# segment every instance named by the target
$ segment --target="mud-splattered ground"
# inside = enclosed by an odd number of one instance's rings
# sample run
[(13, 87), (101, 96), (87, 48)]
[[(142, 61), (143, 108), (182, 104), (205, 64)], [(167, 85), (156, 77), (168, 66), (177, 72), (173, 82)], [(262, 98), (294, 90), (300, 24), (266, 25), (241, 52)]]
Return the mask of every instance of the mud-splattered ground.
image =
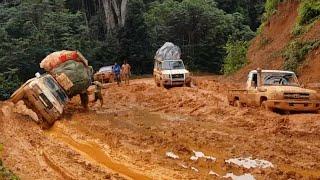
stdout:
[[(105, 104), (101, 109), (98, 103), (92, 105), (89, 112), (84, 112), (79, 104), (78, 99), (74, 98), (70, 104), (63, 119), (59, 121), (49, 130), (43, 131), (27, 117), (13, 113), (9, 118), (0, 112), (0, 143), (4, 143), (3, 163), (23, 179), (162, 179), (220, 179), (228, 173), (239, 176), (244, 175), (258, 179), (320, 179), (320, 114), (310, 114), (280, 115), (253, 108), (238, 109), (227, 105), (226, 98), (227, 90), (235, 85), (218, 81), (218, 77), (196, 77), (195, 88), (179, 87), (168, 89), (157, 88), (151, 79), (141, 79), (132, 81), (129, 86), (106, 85), (104, 91)], [(272, 167), (262, 168), (257, 167), (248, 169), (238, 165), (226, 163), (225, 160), (242, 157), (268, 161), (272, 163)], [(168, 157), (166, 153), (173, 154), (176, 159)], [(7, 106), (5, 101), (0, 106)]]

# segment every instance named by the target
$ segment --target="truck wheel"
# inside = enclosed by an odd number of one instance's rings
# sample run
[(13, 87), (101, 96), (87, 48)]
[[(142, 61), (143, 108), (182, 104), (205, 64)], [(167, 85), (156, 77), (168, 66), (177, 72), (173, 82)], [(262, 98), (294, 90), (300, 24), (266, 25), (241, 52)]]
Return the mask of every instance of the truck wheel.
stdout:
[(191, 81), (187, 83), (185, 83), (185, 86), (190, 87), (191, 87)]
[(164, 88), (165, 87), (163, 81), (164, 80), (160, 80), (160, 84), (159, 82), (160, 86), (160, 87)]
[(267, 101), (263, 101), (261, 104), (261, 109), (268, 111), (272, 111), (272, 110), (269, 106), (268, 108)]
[(157, 81), (156, 77), (154, 77), (154, 81), (157, 87), (160, 87), (160, 83)]
[(234, 102), (234, 106), (240, 108), (242, 108), (243, 107), (241, 102), (239, 100), (235, 100)]

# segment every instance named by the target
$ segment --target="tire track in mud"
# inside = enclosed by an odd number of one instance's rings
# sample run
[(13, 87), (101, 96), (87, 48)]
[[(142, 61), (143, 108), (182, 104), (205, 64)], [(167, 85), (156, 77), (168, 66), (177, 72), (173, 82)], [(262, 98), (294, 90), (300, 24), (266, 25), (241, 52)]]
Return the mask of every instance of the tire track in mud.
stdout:
[(71, 174), (67, 170), (62, 167), (58, 166), (56, 162), (54, 162), (54, 160), (49, 157), (46, 152), (43, 152), (42, 154), (45, 161), (49, 167), (50, 167), (55, 171), (60, 174), (63, 178), (63, 179), (70, 180), (76, 180), (75, 176)]
[[(93, 161), (97, 163), (101, 166), (116, 173), (118, 173), (126, 178), (131, 179), (147, 180), (151, 178), (140, 173), (136, 172), (121, 164), (117, 163), (113, 161), (112, 160), (97, 143), (93, 142), (83, 141), (85, 142), (80, 142), (71, 137), (64, 132), (62, 128), (61, 128), (56, 125), (55, 124), (52, 128), (46, 131), (46, 135), (54, 138), (67, 145), (72, 149), (76, 151), (82, 155), (84, 157), (90, 161)], [(71, 175), (64, 173), (63, 169), (56, 167), (53, 162), (52, 164), (48, 157), (44, 156), (46, 160), (49, 160), (49, 163), (51, 167), (55, 170), (63, 173), (60, 173), (62, 176), (67, 178), (68, 179), (73, 179)]]

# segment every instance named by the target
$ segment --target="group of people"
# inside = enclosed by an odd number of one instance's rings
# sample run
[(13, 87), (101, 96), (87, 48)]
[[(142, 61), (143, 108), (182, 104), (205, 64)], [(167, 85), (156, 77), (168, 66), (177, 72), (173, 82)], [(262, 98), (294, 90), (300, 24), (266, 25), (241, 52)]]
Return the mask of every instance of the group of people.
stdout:
[[(131, 73), (131, 67), (125, 59), (123, 66), (121, 68), (120, 65), (116, 63), (114, 65), (112, 70), (115, 75), (115, 78), (118, 85), (120, 86), (121, 80), (122, 78), (125, 82), (125, 84), (129, 85), (129, 81)], [(95, 86), (95, 91), (94, 95), (95, 97), (94, 102), (97, 102), (99, 99), (101, 107), (103, 106), (103, 102), (102, 87), (103, 87), (102, 83), (98, 81), (94, 81), (93, 83), (96, 87)], [(87, 102), (85, 106), (87, 109), (88, 107)]]
[(125, 84), (129, 85), (129, 81), (131, 73), (131, 67), (125, 59), (123, 66), (122, 64), (121, 68), (120, 65), (116, 62), (113, 67), (113, 72), (115, 75), (115, 79), (118, 85), (120, 85), (121, 81), (122, 78), (125, 82)]

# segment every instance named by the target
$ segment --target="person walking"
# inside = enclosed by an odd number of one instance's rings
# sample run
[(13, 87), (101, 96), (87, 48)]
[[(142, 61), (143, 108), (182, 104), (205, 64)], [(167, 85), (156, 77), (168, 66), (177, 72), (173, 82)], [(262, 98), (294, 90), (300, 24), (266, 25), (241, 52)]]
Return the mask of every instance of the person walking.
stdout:
[(128, 63), (127, 60), (125, 60), (123, 65), (122, 66), (123, 80), (124, 78), (125, 84), (129, 85), (129, 81), (131, 73), (131, 67)]
[(100, 100), (100, 106), (102, 107), (104, 102), (103, 100), (102, 91), (102, 87), (103, 87), (102, 83), (101, 83), (98, 81), (94, 81), (93, 83), (95, 86), (95, 97), (94, 102), (98, 102), (96, 101)]
[(113, 71), (115, 75), (116, 79), (118, 85), (120, 86), (121, 80), (121, 75), (120, 77), (121, 73), (121, 68), (119, 64), (118, 65), (116, 61), (115, 64), (113, 67)]

